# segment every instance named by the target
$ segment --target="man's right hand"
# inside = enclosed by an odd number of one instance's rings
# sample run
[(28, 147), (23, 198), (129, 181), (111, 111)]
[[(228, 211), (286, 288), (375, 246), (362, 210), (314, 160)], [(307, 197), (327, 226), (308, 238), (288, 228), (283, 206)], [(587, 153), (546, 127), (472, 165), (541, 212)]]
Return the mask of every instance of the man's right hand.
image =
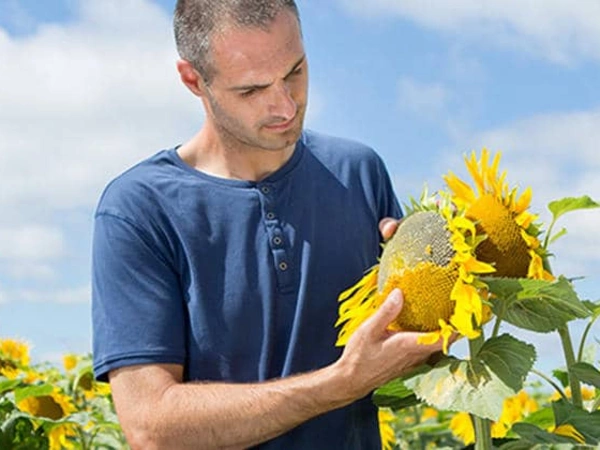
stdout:
[(349, 339), (342, 355), (336, 364), (340, 368), (347, 378), (351, 396), (357, 398), (366, 395), (374, 389), (393, 379), (400, 377), (428, 360), (431, 355), (442, 350), (442, 340), (432, 345), (418, 344), (417, 339), (423, 334), (418, 332), (390, 331), (389, 326), (402, 310), (404, 300), (402, 292), (398, 289), (394, 289), (378, 310), (357, 329)]

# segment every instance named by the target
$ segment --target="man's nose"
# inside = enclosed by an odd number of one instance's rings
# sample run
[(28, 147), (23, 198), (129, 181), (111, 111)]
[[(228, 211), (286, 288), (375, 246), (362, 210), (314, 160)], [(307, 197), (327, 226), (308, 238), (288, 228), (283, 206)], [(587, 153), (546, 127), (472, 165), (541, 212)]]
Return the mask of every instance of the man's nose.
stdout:
[(296, 115), (297, 109), (297, 105), (292, 96), (290, 86), (284, 81), (273, 85), (271, 95), (269, 98), (269, 112), (272, 116), (279, 117), (285, 121), (292, 119)]

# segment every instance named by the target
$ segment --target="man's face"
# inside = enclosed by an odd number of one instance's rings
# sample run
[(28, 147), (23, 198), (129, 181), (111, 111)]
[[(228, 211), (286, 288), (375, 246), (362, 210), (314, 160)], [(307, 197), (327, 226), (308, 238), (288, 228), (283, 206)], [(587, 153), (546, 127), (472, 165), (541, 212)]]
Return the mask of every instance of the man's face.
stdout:
[(299, 137), (302, 129), (307, 100), (308, 69), (298, 23), (293, 14), (287, 11), (281, 11), (267, 31), (256, 28), (228, 28), (225, 33), (214, 38), (212, 42), (212, 60), (215, 74), (205, 92), (207, 112), (215, 127), (224, 139), (248, 147), (265, 150), (282, 150), (294, 144)]

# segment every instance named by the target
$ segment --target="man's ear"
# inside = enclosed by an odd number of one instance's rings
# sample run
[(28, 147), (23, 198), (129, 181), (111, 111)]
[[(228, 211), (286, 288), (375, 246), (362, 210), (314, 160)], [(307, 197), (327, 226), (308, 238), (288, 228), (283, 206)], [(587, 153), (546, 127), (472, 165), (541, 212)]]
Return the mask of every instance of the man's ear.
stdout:
[(195, 95), (199, 97), (203, 97), (205, 95), (204, 90), (204, 82), (198, 71), (194, 68), (190, 62), (182, 59), (177, 61), (177, 69), (179, 73), (181, 80), (186, 87)]

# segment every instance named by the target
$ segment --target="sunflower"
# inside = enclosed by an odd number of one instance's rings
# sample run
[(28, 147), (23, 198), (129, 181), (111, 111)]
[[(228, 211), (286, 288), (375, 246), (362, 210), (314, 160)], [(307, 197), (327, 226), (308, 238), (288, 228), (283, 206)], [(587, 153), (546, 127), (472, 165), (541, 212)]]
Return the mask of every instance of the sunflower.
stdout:
[(378, 411), (378, 418), (382, 448), (384, 450), (392, 450), (397, 442), (394, 430), (391, 424), (397, 417), (388, 409), (380, 408)]
[(77, 448), (75, 441), (77, 438), (77, 429), (75, 424), (57, 424), (52, 427), (48, 433), (49, 446), (49, 450), (68, 450)]
[(17, 407), (22, 411), (37, 417), (44, 417), (53, 420), (58, 420), (74, 412), (76, 409), (72, 403), (70, 398), (55, 387), (49, 395), (33, 396), (27, 397), (17, 403)]
[(374, 313), (393, 289), (400, 288), (404, 296), (404, 305), (401, 312), (391, 325), (391, 329), (427, 332), (418, 341), (423, 344), (433, 344), (442, 338), (447, 353), (449, 337), (455, 332), (472, 339), (480, 336), (479, 326), (490, 316), (489, 309), (482, 300), (481, 293), (485, 285), (479, 281), (475, 275), (494, 271), (493, 266), (478, 261), (474, 256), (474, 248), (477, 244), (475, 224), (451, 208), (448, 201), (434, 210), (424, 210), (411, 212), (400, 224), (392, 239), (385, 244), (380, 262), (374, 267), (357, 283), (339, 296), (340, 305), (337, 326), (342, 325), (336, 345), (345, 345), (351, 334), (369, 317)]
[(478, 233), (487, 237), (476, 249), (476, 256), (480, 260), (494, 265), (496, 269), (495, 276), (553, 280), (553, 276), (544, 267), (545, 252), (538, 239), (539, 231), (534, 222), (538, 217), (528, 211), (530, 205), (532, 193), (529, 187), (519, 196), (516, 188), (511, 189), (505, 180), (507, 172), (497, 173), (501, 154), (497, 153), (490, 164), (490, 152), (484, 148), (479, 161), (474, 152), (464, 160), (475, 185), (474, 189), (451, 172), (444, 177), (452, 195), (452, 201), (459, 209), (464, 210), (467, 217), (476, 223)]
[(0, 339), (0, 361), (10, 361), (20, 366), (28, 366), (30, 361), (29, 350), (29, 346), (27, 343), (9, 339)]
[[(492, 423), (491, 430), (491, 434), (493, 438), (501, 438), (506, 437), (513, 424), (522, 420), (529, 415), (539, 409), (537, 402), (524, 390), (522, 390), (514, 396), (509, 397), (504, 400), (502, 413), (499, 420)], [(450, 422), (449, 427), (453, 434), (464, 442), (465, 446), (475, 442), (475, 432), (471, 416), (465, 412), (459, 412), (453, 416)]]

